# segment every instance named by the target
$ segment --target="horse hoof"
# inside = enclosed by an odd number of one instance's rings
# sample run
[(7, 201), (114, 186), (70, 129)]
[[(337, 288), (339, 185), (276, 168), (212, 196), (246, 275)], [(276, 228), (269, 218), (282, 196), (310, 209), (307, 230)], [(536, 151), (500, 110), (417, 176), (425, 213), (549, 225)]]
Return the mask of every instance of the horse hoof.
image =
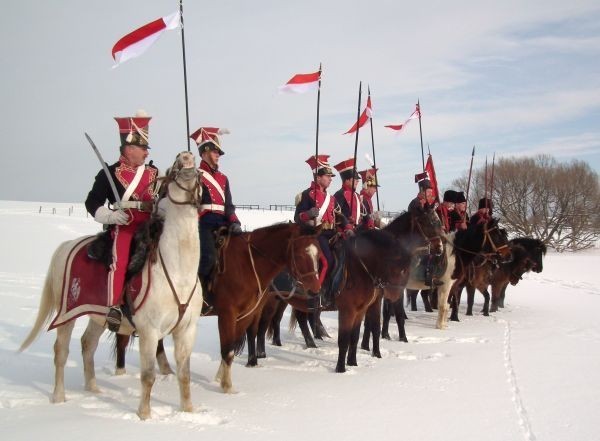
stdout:
[(433, 309), (431, 308), (426, 308), (425, 311), (431, 313), (433, 312)]
[(190, 413), (194, 412), (194, 409), (192, 403), (184, 405), (181, 407), (181, 411), (184, 412)]
[(473, 316), (473, 313), (471, 312), (466, 312), (466, 314), (464, 315), (469, 316)]
[(275, 346), (282, 346), (282, 344), (280, 340), (273, 340), (272, 343)]
[(381, 359), (382, 357), (380, 352), (378, 350), (377, 352), (373, 352), (372, 355), (372, 356), (376, 358), (380, 358)]
[(257, 365), (259, 364), (255, 361), (251, 362), (249, 362), (244, 366), (251, 368), (259, 366)]
[(399, 341), (403, 342), (408, 343), (408, 341), (407, 337), (399, 337)]
[(142, 419), (143, 421), (148, 419), (152, 416), (151, 415), (150, 411), (138, 411), (137, 414), (141, 421)]
[(336, 367), (336, 373), (345, 373), (346, 371), (345, 367), (338, 367), (340, 366)]
[(98, 385), (94, 385), (92, 386), (86, 386), (85, 389), (86, 391), (97, 394), (101, 393), (101, 390), (96, 386)]
[(176, 373), (169, 367), (165, 368), (159, 368), (159, 373), (162, 375), (173, 375)]
[(127, 374), (126, 373), (126, 368), (116, 368), (115, 371), (115, 376), (119, 376)]
[(361, 349), (363, 350), (370, 351), (370, 349), (369, 345), (361, 345)]
[(261, 359), (266, 358), (266, 354), (265, 352), (261, 352), (257, 354), (257, 358)]
[(67, 400), (65, 400), (65, 396), (64, 394), (60, 395), (62, 394), (55, 395), (57, 394), (53, 394), (51, 398), (50, 397), (50, 402), (54, 404), (58, 404), (63, 403)]
[(389, 334), (382, 334), (381, 338), (382, 336), (382, 338), (387, 340), (391, 340), (391, 338)]
[(489, 317), (489, 313), (487, 312), (483, 312), (483, 315), (487, 317), (488, 315)]
[(453, 321), (458, 322), (460, 321), (458, 317), (450, 317), (450, 320)]

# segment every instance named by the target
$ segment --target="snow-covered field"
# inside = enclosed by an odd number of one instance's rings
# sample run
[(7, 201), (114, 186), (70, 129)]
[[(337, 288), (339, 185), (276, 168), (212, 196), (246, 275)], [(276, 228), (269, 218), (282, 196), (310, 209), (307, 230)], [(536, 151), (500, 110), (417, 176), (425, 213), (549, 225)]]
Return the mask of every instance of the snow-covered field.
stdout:
[[(268, 358), (260, 361), (259, 368), (245, 368), (246, 355), (235, 359), (232, 382), (239, 393), (225, 396), (213, 380), (220, 360), (216, 319), (201, 318), (192, 361), (192, 397), (197, 410), (190, 414), (178, 412), (178, 382), (171, 376), (159, 377), (152, 392), (153, 419), (141, 423), (136, 415), (139, 393), (139, 363), (136, 346), (129, 352), (126, 376), (114, 376), (109, 341), (106, 333), (96, 355), (98, 383), (104, 393), (97, 395), (84, 391), (79, 339), (88, 319), (77, 321), (65, 375), (67, 402), (56, 406), (48, 402), (53, 386), (53, 332), (44, 334), (24, 353), (15, 352), (33, 324), (47, 265), (54, 249), (60, 242), (98, 231), (98, 224), (86, 216), (82, 205), (60, 204), (0, 201), (1, 250), (0, 262), (0, 439), (13, 441), (45, 438), (66, 441), (128, 439), (153, 441), (166, 439), (255, 440), (456, 440), (600, 440), (600, 274), (600, 251), (572, 254), (547, 254), (542, 274), (528, 274), (517, 287), (509, 287), (506, 308), (488, 318), (479, 315), (465, 317), (463, 304), (460, 323), (451, 322), (448, 331), (434, 329), (435, 315), (423, 312), (409, 312), (407, 327), (409, 343), (382, 341), (382, 359), (374, 359), (366, 351), (359, 351), (358, 367), (350, 367), (346, 374), (335, 374), (337, 325), (336, 315), (327, 314), (323, 320), (333, 338), (319, 343), (319, 349), (305, 349), (301, 334), (282, 332), (284, 347), (267, 346)], [(292, 213), (239, 212), (243, 224), (249, 229), (290, 218)], [(166, 340), (168, 357), (172, 360), (172, 340)], [(392, 337), (397, 338), (397, 330), (392, 323)], [(483, 303), (479, 295), (475, 311)]]

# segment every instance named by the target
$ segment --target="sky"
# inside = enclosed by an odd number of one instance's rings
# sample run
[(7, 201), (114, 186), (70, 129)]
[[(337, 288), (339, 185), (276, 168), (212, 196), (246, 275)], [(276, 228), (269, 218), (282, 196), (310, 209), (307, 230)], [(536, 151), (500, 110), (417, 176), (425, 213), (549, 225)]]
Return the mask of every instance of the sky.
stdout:
[[(184, 4), (190, 131), (202, 126), (226, 127), (232, 133), (222, 138), (221, 170), (229, 177), (235, 204), (293, 204), (295, 195), (307, 187), (312, 177), (305, 161), (315, 151), (316, 91), (301, 95), (281, 95), (276, 89), (295, 74), (313, 72), (323, 65), (320, 116), (319, 152), (329, 154), (332, 165), (354, 156), (355, 137), (343, 134), (356, 120), (359, 82), (372, 90), (375, 157), (379, 170), (381, 210), (404, 210), (417, 191), (413, 176), (422, 169), (418, 121), (413, 121), (398, 135), (383, 126), (403, 122), (421, 101), (424, 148), (432, 153), (441, 189), (468, 171), (472, 147), (476, 146), (474, 167), (482, 167), (486, 158), (549, 154), (561, 161), (584, 160), (597, 172), (600, 168), (600, 5), (597, 1), (438, 1), (406, 2), (375, 0), (369, 2), (308, 0), (299, 2), (260, 1), (188, 2)], [(162, 171), (171, 164), (177, 152), (187, 149), (182, 53), (179, 31), (166, 32), (147, 53), (112, 70), (111, 48), (118, 39), (140, 26), (177, 10), (177, 0), (108, 0), (96, 2), (22, 0), (5, 4), (0, 19), (0, 47), (4, 56), (0, 85), (0, 129), (2, 133), (0, 187), (1, 200), (83, 202), (100, 167), (83, 134), (88, 132), (109, 164), (118, 158), (119, 136), (113, 116), (131, 116), (140, 108), (153, 117), (150, 127), (151, 158)], [(365, 154), (373, 156), (369, 127), (359, 133), (357, 161), (359, 170), (369, 166)], [(330, 188), (332, 194), (342, 184), (337, 177)]]

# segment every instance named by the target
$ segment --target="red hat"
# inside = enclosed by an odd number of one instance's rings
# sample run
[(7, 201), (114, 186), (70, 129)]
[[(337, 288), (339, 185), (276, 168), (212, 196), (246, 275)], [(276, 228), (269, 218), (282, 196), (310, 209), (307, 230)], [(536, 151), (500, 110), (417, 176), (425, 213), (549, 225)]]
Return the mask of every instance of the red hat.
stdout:
[(308, 158), (305, 162), (311, 167), (312, 173), (321, 176), (325, 175), (334, 176), (331, 165), (327, 162), (330, 155), (318, 155), (316, 158), (313, 154), (312, 156)]
[(228, 129), (224, 129), (212, 127), (201, 127), (196, 131), (189, 136), (196, 142), (200, 155), (206, 151), (211, 150), (218, 151), (220, 155), (224, 155), (226, 153), (221, 149), (220, 140), (217, 135), (221, 135), (230, 133)]
[[(355, 163), (354, 158), (351, 158), (341, 162), (334, 166), (339, 173), (342, 180), (352, 179), (353, 174), (353, 170), (355, 170)], [(356, 179), (360, 179), (359, 173), (355, 173), (354, 178)]]
[(114, 117), (119, 127), (119, 131), (121, 142), (121, 146), (130, 145), (134, 145), (149, 148), (148, 135), (149, 137), (149, 121), (152, 119), (142, 110), (138, 110), (135, 116), (131, 117)]
[(363, 186), (368, 187), (377, 187), (381, 186), (377, 183), (376, 173), (378, 169), (374, 168), (372, 168), (365, 170), (357, 172), (360, 174), (360, 175), (363, 182)]

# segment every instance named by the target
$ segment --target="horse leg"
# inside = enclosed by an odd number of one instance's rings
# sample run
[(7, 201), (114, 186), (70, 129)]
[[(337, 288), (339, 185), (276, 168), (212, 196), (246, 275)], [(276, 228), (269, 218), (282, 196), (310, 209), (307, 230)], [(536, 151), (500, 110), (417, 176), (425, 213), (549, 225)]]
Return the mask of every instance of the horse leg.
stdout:
[(155, 367), (156, 350), (158, 343), (158, 337), (152, 332), (140, 332), (139, 337), (140, 367), (141, 392), (139, 405), (137, 414), (141, 420), (145, 420), (151, 417), (150, 399), (151, 395), (151, 391), (156, 378)]
[(298, 310), (295, 310), (296, 319), (300, 328), (306, 344), (307, 348), (316, 348), (317, 346), (312, 336), (311, 331), (308, 324), (308, 313), (305, 313)]
[(475, 293), (475, 288), (469, 284), (469, 285), (466, 286), (467, 294), (467, 310), (466, 315), (468, 316), (472, 316), (473, 314), (472, 310), (473, 310), (474, 299)]
[(156, 358), (159, 370), (162, 375), (168, 375), (175, 374), (171, 367), (166, 356), (165, 350), (164, 348), (163, 339), (159, 339), (156, 351)]
[[(389, 334), (389, 324), (392, 312), (392, 303), (389, 299), (384, 299), (383, 302), (382, 316), (383, 316), (382, 324), (381, 337), (385, 339), (390, 340), (391, 338)], [(397, 301), (403, 302), (403, 297)]]
[(284, 312), (287, 307), (287, 303), (281, 301), (274, 316), (270, 324), (273, 334), (272, 340), (272, 344), (278, 346), (282, 346), (280, 332), (280, 324), (283, 317)]
[(245, 367), (254, 367), (258, 365), (257, 360), (256, 339), (258, 324), (255, 319), (252, 324), (247, 328), (246, 333), (248, 348), (248, 361)]
[(371, 317), (370, 319), (369, 314), (368, 312), (365, 318), (364, 323), (363, 337), (361, 343), (361, 349), (368, 351), (370, 350), (370, 344), (369, 346), (372, 328)]
[(410, 302), (411, 307), (411, 311), (417, 311), (417, 296), (419, 291), (417, 290), (406, 289), (407, 295)]
[(421, 290), (420, 294), (423, 302), (424, 306), (426, 312), (433, 312), (429, 299), (431, 294), (433, 293), (433, 290), (429, 289), (430, 290)]
[(438, 309), (438, 288), (434, 288), (430, 290), (429, 301), (430, 305), (432, 309)]
[(231, 368), (235, 353), (233, 349), (235, 342), (235, 318), (221, 313), (218, 318), (218, 323), (221, 345), (221, 355), (222, 359), (219, 368), (215, 377), (215, 380), (220, 382), (222, 390), (226, 393), (236, 393), (233, 389), (231, 377)]
[(457, 281), (450, 287), (445, 284), (438, 288), (438, 317), (436, 325), (437, 329), (447, 329), (447, 321), (449, 306), (448, 302), (448, 298), (451, 292), (456, 297), (457, 295), (455, 290), (458, 288), (458, 281)]
[[(372, 356), (377, 358), (381, 358), (380, 347), (379, 342), (380, 344), (381, 328), (381, 319), (382, 295), (380, 294), (375, 302), (371, 305), (367, 311), (367, 315), (365, 323), (368, 317), (371, 327), (371, 331), (373, 338), (373, 345)], [(359, 326), (360, 329), (360, 323)]]
[(256, 339), (256, 352), (257, 358), (266, 358), (266, 334), (268, 329), (269, 323), (273, 316), (267, 317), (261, 314), (261, 318), (259, 322)]
[(57, 337), (54, 345), (55, 383), (54, 390), (51, 398), (51, 402), (56, 403), (61, 403), (65, 401), (64, 376), (64, 369), (69, 353), (69, 344), (75, 321), (73, 320), (57, 328)]
[(130, 341), (131, 336), (127, 335), (116, 334), (116, 341), (115, 345), (116, 359), (115, 375), (124, 375), (126, 372), (125, 363), (126, 351)]
[(357, 361), (357, 351), (358, 343), (360, 332), (361, 321), (357, 321), (359, 322), (353, 326), (350, 337), (350, 343), (347, 358), (347, 365), (352, 366), (358, 366)]
[(395, 319), (397, 323), (399, 335), (399, 341), (408, 342), (408, 341), (405, 329), (406, 314), (405, 313), (403, 294), (402, 294), (400, 299), (391, 305), (393, 309), (394, 313)]
[(346, 355), (350, 344), (353, 320), (348, 312), (340, 308), (338, 315), (338, 359), (336, 367), (336, 373), (342, 373), (346, 371), (345, 366)]
[(315, 337), (321, 340), (323, 340), (324, 337), (331, 338), (323, 324), (321, 320), (321, 311), (319, 311), (316, 317), (316, 322), (315, 326), (316, 328), (316, 332)]
[(85, 390), (90, 392), (99, 393), (100, 389), (97, 387), (95, 374), (94, 355), (97, 348), (100, 337), (104, 331), (104, 327), (90, 319), (86, 328), (81, 338), (82, 355), (84, 367)]
[(487, 289), (486, 287), (486, 289), (482, 291), (482, 293), (484, 297), (484, 306), (482, 310), (484, 316), (489, 316), (489, 309), (490, 299), (490, 295)]
[(497, 312), (498, 308), (498, 306), (502, 291), (502, 282), (494, 282), (496, 283), (492, 283), (492, 290), (491, 303), (490, 312)]
[[(177, 329), (173, 334), (174, 344), (174, 352), (176, 363), (177, 375), (180, 393), (180, 407), (183, 412), (193, 412), (193, 407), (191, 398), (190, 383), (190, 358), (196, 335), (197, 326), (193, 318), (192, 321), (188, 327), (182, 330)], [(162, 338), (158, 343), (162, 342)]]

